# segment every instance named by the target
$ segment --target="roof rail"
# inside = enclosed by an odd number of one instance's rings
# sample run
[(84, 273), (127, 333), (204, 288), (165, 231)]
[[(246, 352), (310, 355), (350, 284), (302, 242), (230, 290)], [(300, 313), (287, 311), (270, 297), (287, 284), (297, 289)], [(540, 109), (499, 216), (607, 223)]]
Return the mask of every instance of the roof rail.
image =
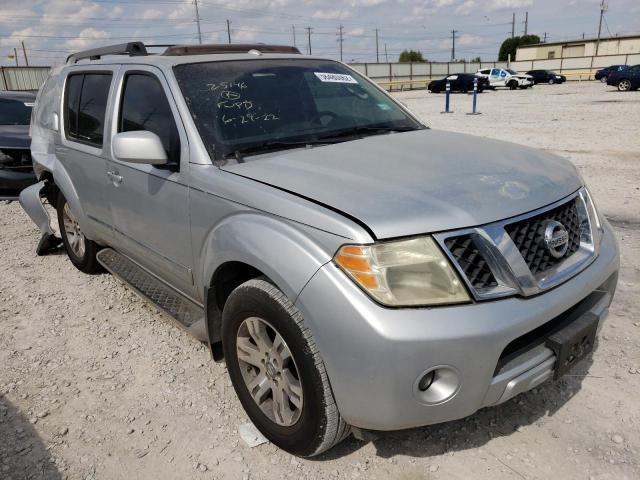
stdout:
[(252, 50), (264, 53), (275, 53), (300, 54), (300, 52), (296, 47), (279, 45), (255, 44), (204, 44), (200, 45), (177, 45), (167, 48), (162, 55), (169, 56), (197, 55), (210, 54), (247, 53)]
[(148, 55), (147, 51), (143, 43), (138, 41), (102, 47), (79, 52), (72, 54), (67, 57), (66, 63), (75, 63), (82, 59), (98, 60), (104, 55), (118, 55), (141, 56)]

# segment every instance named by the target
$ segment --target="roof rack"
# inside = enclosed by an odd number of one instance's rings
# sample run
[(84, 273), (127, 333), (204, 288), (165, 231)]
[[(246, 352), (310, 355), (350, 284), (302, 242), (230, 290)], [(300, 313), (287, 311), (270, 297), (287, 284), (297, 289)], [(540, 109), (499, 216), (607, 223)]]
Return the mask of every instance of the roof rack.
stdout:
[(79, 52), (69, 55), (66, 61), (68, 63), (75, 63), (80, 60), (89, 58), (91, 60), (98, 60), (104, 55), (118, 55), (141, 56), (148, 55), (145, 45), (141, 42), (138, 41), (102, 47)]
[(273, 53), (300, 54), (300, 52), (296, 47), (280, 45), (254, 44), (203, 44), (199, 45), (177, 45), (167, 48), (162, 55), (169, 56), (197, 55), (210, 54), (248, 53), (251, 50), (263, 53)]

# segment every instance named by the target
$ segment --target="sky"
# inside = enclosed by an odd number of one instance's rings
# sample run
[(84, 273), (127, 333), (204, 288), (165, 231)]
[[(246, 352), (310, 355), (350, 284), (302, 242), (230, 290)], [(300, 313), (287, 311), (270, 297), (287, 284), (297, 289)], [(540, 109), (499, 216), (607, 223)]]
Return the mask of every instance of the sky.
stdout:
[[(456, 59), (480, 58), (495, 61), (501, 41), (511, 35), (512, 13), (516, 14), (515, 35), (524, 32), (525, 12), (528, 12), (528, 32), (556, 41), (595, 36), (598, 28), (600, 0), (300, 0), (198, 0), (199, 13), (203, 43), (228, 43), (227, 19), (230, 23), (231, 40), (235, 43), (259, 42), (291, 45), (295, 43), (303, 53), (308, 49), (308, 28), (311, 27), (311, 48), (313, 54), (340, 59), (339, 27), (342, 26), (343, 61), (351, 62), (397, 61), (399, 53), (405, 49), (420, 50), (428, 60), (445, 61), (451, 58), (452, 30), (456, 30)], [(68, 53), (94, 47), (137, 40), (150, 44), (190, 44), (198, 42), (194, 0), (0, 0), (0, 65), (15, 65), (12, 49), (17, 48), (19, 65), (25, 65), (20, 42), (24, 42), (30, 65), (54, 65), (62, 63)], [(602, 36), (640, 33), (640, 0), (608, 0)], [(376, 28), (378, 32), (378, 56), (376, 56)]]

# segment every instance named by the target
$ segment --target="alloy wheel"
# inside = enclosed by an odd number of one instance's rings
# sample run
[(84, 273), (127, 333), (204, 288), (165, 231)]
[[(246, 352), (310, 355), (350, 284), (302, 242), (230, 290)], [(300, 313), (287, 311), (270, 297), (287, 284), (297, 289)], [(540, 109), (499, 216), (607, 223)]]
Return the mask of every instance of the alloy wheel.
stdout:
[(85, 238), (81, 230), (76, 218), (71, 211), (67, 202), (63, 209), (63, 220), (64, 228), (68, 243), (72, 251), (78, 258), (82, 258), (85, 253)]
[(621, 80), (618, 85), (618, 89), (621, 91), (629, 91), (631, 88), (631, 83), (629, 80), (625, 79), (623, 80)]
[(246, 386), (252, 398), (256, 404), (267, 417), (278, 425), (289, 427), (295, 424), (300, 418), (303, 407), (303, 392), (299, 372), (290, 349), (278, 331), (266, 321), (257, 317), (251, 317), (244, 320), (238, 329), (236, 341), (236, 351), (240, 369)]

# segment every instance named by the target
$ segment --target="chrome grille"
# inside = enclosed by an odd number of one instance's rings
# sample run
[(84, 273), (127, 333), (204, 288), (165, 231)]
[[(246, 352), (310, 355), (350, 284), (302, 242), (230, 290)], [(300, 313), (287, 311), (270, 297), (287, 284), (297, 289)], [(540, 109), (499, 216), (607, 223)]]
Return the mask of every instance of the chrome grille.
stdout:
[[(536, 216), (514, 223), (505, 225), (505, 229), (517, 247), (533, 275), (543, 273), (568, 258), (578, 250), (580, 245), (580, 223), (577, 212), (576, 199)], [(554, 220), (560, 222), (565, 228), (569, 236), (569, 244), (566, 254), (560, 258), (554, 258), (545, 247), (544, 240), (544, 231), (548, 220)]]
[(495, 288), (498, 284), (485, 259), (479, 250), (471, 235), (464, 235), (462, 236), (448, 238), (445, 243), (472, 286), (477, 289)]

